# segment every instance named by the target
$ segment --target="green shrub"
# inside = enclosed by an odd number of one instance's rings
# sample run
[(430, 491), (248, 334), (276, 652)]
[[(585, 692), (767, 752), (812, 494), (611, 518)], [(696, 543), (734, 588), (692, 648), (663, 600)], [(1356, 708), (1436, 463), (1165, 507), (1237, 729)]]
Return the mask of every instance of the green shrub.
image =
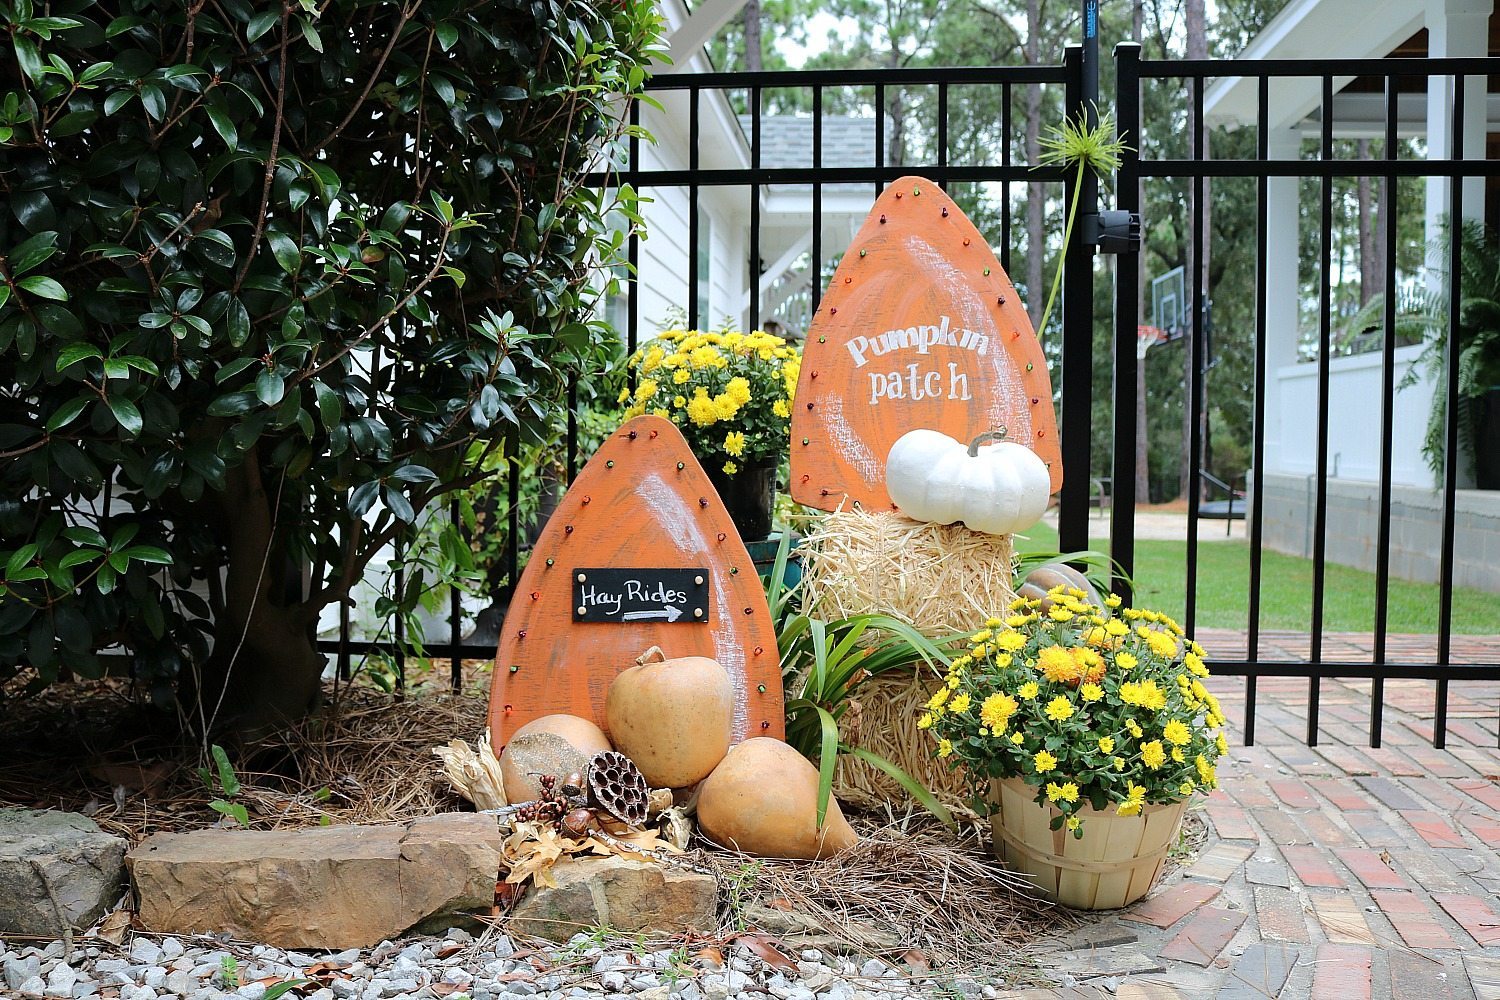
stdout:
[[(650, 0), (405, 0), (298, 0), (273, 7), (240, 0), (55, 0), (0, 0), (14, 61), (0, 76), (0, 174), (9, 208), (0, 221), (0, 678), (31, 666), (40, 685), (65, 673), (100, 674), (99, 649), (120, 644), (161, 701), (178, 692), (199, 723), (232, 715), (246, 727), (302, 714), (316, 698), (321, 661), (310, 642), (319, 609), (341, 600), (381, 546), (408, 536), (424, 507), (486, 474), (489, 455), (552, 432), (568, 372), (599, 369), (619, 348), (592, 311), (600, 292), (596, 264), (612, 262), (625, 237), (606, 217), (632, 202), (583, 184), (622, 132), (621, 110), (643, 84), (661, 26)], [(410, 609), (426, 584), (418, 567), (394, 602)]]

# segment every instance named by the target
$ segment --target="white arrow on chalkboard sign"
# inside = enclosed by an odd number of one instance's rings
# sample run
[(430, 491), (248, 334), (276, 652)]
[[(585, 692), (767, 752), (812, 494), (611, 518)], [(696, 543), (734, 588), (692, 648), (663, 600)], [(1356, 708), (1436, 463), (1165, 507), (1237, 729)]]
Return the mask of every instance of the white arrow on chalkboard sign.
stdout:
[(667, 605), (663, 610), (655, 611), (645, 611), (629, 612), (622, 615), (622, 620), (627, 621), (650, 620), (665, 620), (669, 622), (674, 622), (682, 615), (682, 609), (672, 605)]

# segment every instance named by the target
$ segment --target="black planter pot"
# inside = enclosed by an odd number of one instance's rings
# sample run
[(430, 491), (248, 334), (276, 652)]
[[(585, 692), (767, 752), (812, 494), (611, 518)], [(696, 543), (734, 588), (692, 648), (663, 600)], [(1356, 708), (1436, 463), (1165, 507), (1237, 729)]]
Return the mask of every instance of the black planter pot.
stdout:
[(1478, 400), (1478, 417), (1474, 442), (1476, 465), (1476, 487), (1482, 490), (1500, 490), (1500, 386), (1492, 386), (1487, 394)]
[(726, 508), (742, 539), (748, 543), (763, 540), (770, 534), (776, 487), (776, 476), (779, 463), (773, 459), (741, 465), (735, 476), (726, 475), (718, 466), (707, 468), (707, 473)]

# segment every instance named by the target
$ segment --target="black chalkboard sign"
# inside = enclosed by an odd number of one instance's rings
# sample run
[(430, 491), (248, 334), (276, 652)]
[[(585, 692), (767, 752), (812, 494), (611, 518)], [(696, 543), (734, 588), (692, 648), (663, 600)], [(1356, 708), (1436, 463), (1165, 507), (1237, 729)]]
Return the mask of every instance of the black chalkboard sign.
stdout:
[(577, 622), (629, 622), (702, 623), (709, 619), (708, 572), (702, 568), (581, 568), (573, 570), (573, 620)]

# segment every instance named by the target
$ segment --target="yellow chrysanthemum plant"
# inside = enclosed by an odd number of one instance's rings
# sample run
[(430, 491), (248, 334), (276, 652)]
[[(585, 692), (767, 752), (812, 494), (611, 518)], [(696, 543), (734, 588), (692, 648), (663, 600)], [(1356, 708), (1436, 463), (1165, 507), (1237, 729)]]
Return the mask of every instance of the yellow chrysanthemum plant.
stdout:
[(778, 459), (787, 450), (791, 410), (800, 371), (800, 352), (779, 337), (757, 331), (752, 333), (669, 330), (639, 348), (628, 362), (637, 377), (636, 388), (622, 390), (619, 401), (627, 405), (625, 419), (651, 412), (678, 425), (703, 466), (731, 476), (754, 463)]
[(1082, 838), (1080, 810), (1087, 807), (1124, 816), (1138, 815), (1144, 806), (1172, 803), (1217, 786), (1216, 763), (1228, 750), (1221, 707), (1205, 686), (1204, 650), (1169, 616), (1153, 611), (1125, 607), (1113, 594), (1100, 607), (1087, 601), (1082, 591), (1059, 586), (1048, 593), (1050, 607), (1039, 600), (1017, 599), (1003, 617), (992, 618), (969, 638), (970, 650), (952, 660), (944, 685), (932, 698), (918, 724), (936, 737), (936, 755), (965, 770), (982, 792), (992, 779), (1019, 778), (1036, 789), (1036, 803), (1056, 807), (1052, 828), (1066, 827)]

